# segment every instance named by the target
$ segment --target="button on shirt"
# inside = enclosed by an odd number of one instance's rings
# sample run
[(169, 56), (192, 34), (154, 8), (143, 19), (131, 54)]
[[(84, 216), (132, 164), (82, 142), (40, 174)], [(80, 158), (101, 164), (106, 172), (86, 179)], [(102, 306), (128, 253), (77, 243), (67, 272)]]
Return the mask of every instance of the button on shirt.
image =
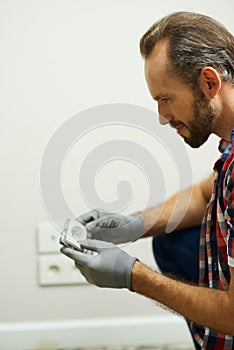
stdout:
[[(223, 140), (220, 141), (220, 149), (222, 154), (214, 166), (214, 181), (211, 199), (207, 207), (207, 210), (202, 223), (200, 241), (200, 272), (199, 285), (222, 290), (227, 290), (229, 286), (230, 278), (229, 266), (234, 267), (234, 129), (233, 129), (230, 142)], [(206, 328), (202, 328), (191, 322), (190, 325), (194, 338), (203, 349), (226, 350), (234, 349), (234, 337)], [(222, 305), (216, 305), (220, 307), (221, 317), (226, 317), (222, 312)]]

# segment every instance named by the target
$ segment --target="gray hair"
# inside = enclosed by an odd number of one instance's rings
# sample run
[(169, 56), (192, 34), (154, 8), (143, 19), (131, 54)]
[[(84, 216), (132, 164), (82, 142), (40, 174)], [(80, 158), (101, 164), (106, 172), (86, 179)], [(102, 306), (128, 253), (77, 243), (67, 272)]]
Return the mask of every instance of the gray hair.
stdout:
[(185, 82), (194, 87), (197, 82), (201, 71), (204, 67), (209, 66), (219, 70), (224, 81), (234, 84), (234, 37), (222, 24), (208, 16), (190, 12), (175, 12), (161, 19), (151, 26), (147, 32), (142, 37), (140, 41), (140, 48), (141, 54), (146, 60), (152, 52), (155, 45), (160, 41), (164, 39), (168, 39), (168, 56), (172, 71), (174, 73)]

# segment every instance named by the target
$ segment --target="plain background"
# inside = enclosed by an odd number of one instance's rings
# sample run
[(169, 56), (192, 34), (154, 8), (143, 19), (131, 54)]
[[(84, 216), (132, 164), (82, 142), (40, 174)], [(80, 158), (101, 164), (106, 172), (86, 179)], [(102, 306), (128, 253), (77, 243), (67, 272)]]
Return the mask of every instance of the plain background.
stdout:
[[(37, 259), (36, 228), (39, 223), (49, 221), (41, 199), (39, 175), (42, 156), (46, 146), (56, 129), (72, 116), (85, 109), (98, 105), (115, 102), (135, 104), (154, 110), (156, 107), (148, 92), (144, 78), (143, 63), (139, 53), (139, 39), (152, 23), (170, 12), (180, 10), (190, 10), (210, 15), (222, 22), (230, 31), (234, 32), (233, 18), (234, 0), (212, 1), (176, 1), (102, 0), (96, 1), (92, 0), (29, 0), (1, 0), (0, 5), (0, 33), (1, 53), (0, 57), (1, 115), (0, 139), (1, 175), (0, 194), (1, 216), (1, 253), (0, 274), (1, 278), (0, 301), (0, 322), (18, 322), (38, 320), (80, 319), (100, 317), (150, 316), (164, 312), (151, 301), (124, 290), (99, 289), (91, 285), (77, 286), (39, 287), (37, 277)], [(214, 135), (201, 149), (188, 151), (191, 162), (194, 183), (206, 177), (212, 170), (213, 163), (218, 155), (217, 149), (218, 140)], [(97, 178), (97, 191), (106, 198), (112, 195), (111, 187), (113, 178), (117, 182), (128, 172), (134, 175), (134, 167), (130, 170), (122, 163), (103, 173), (103, 177)], [(90, 209), (88, 205), (73, 189), (73, 185), (68, 186), (69, 176), (73, 179), (73, 163), (76, 170), (75, 154), (65, 170), (64, 186), (68, 200), (75, 208), (78, 214)], [(129, 252), (137, 255), (148, 264), (154, 265), (151, 249), (151, 239), (125, 247)], [(88, 155), (90, 142), (100, 144), (100, 134), (95, 132), (82, 141), (82, 152)], [(177, 175), (172, 168), (166, 176), (170, 176), (170, 188), (167, 194), (172, 194), (177, 185), (173, 182)], [(132, 211), (141, 209), (143, 205), (140, 196), (136, 196), (134, 204), (127, 209)], [(101, 137), (115, 138), (114, 130), (110, 130)], [(134, 130), (131, 131), (128, 136), (134, 138)], [(142, 143), (147, 143), (147, 137)]]

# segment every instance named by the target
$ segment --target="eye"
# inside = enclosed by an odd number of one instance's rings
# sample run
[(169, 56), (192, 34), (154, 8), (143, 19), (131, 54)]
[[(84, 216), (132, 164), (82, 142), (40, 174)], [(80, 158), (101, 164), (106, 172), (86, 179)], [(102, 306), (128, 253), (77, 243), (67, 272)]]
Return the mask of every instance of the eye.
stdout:
[(161, 98), (161, 101), (166, 104), (170, 101), (170, 98)]

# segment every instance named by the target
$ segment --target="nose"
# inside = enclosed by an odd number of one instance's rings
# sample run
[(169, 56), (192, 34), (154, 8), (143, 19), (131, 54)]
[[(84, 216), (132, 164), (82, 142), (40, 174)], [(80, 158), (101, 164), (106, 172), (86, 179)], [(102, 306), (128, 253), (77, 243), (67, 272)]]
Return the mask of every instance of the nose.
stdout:
[(170, 116), (171, 112), (170, 114), (170, 110), (167, 105), (166, 107), (165, 104), (161, 103), (161, 101), (158, 101), (158, 109), (159, 121), (161, 125), (165, 125), (169, 123), (170, 123), (173, 118)]
[(165, 125), (169, 123), (170, 121), (171, 120), (167, 118), (160, 114), (159, 115), (159, 121), (161, 125)]

